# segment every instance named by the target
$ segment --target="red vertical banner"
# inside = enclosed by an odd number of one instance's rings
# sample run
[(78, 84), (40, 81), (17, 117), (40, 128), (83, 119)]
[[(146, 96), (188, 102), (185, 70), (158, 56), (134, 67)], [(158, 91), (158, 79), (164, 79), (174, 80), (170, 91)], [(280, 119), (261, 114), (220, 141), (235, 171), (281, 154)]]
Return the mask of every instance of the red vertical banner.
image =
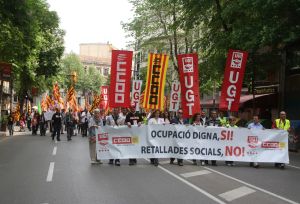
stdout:
[(248, 53), (244, 51), (236, 50), (229, 50), (227, 58), (222, 88), (219, 107), (220, 110), (233, 111), (238, 111), (239, 107), (241, 90), (244, 76), (245, 69), (247, 61)]
[(172, 82), (171, 89), (170, 102), (169, 111), (178, 111), (180, 104), (180, 95), (181, 91), (180, 82), (176, 81), (174, 82)]
[(106, 111), (108, 109), (109, 99), (109, 86), (101, 86), (101, 96), (100, 94), (101, 100), (100, 105), (100, 109), (104, 109)]
[(192, 115), (196, 113), (200, 113), (201, 109), (200, 104), (199, 80), (198, 69), (198, 58), (197, 54), (183, 54), (181, 55), (177, 55), (178, 65), (180, 78), (181, 92), (181, 97), (183, 113), (183, 117), (188, 118), (192, 116)]
[(130, 91), (131, 87), (130, 85), (131, 79), (132, 57), (133, 53), (132, 51), (118, 50), (112, 50), (111, 74), (109, 98), (109, 105), (111, 108), (120, 107), (130, 107)]
[(132, 96), (131, 103), (134, 103), (136, 106), (136, 111), (140, 111), (140, 100), (142, 85), (142, 80), (133, 80), (132, 87)]

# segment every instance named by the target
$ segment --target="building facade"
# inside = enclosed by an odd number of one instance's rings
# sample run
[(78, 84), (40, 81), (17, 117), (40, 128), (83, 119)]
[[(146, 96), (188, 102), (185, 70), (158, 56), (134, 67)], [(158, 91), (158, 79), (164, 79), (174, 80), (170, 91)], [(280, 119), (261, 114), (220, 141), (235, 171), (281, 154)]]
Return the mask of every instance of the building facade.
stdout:
[(111, 62), (111, 58), (112, 50), (114, 49), (118, 49), (113, 46), (113, 45), (108, 42), (106, 43), (81, 43), (80, 46), (80, 51), (79, 55), (81, 63), (83, 64), (86, 69), (90, 66), (94, 66), (99, 72), (102, 76), (107, 77), (108, 77), (110, 73)]

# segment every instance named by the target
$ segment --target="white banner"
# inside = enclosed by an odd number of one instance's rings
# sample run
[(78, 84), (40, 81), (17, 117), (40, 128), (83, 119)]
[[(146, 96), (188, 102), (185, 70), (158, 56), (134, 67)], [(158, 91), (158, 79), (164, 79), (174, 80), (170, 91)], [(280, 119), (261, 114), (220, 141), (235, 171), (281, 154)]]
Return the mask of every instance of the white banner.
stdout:
[(117, 127), (111, 127), (105, 126), (98, 129), (97, 138), (97, 157), (100, 159), (108, 159), (117, 158), (121, 159), (130, 158), (178, 158), (187, 159), (210, 160), (240, 161), (247, 162), (268, 162), (289, 163), (288, 148), (288, 135), (287, 131), (281, 130), (251, 130), (244, 128), (203, 127), (199, 126), (171, 125), (147, 125), (149, 126), (134, 127), (128, 128), (127, 126)]
[(131, 103), (134, 103), (136, 106), (136, 111), (139, 111), (140, 109), (140, 98), (142, 86), (142, 80), (133, 80), (132, 87), (132, 96)]
[(53, 111), (48, 111), (44, 113), (45, 121), (49, 121), (52, 120), (52, 116), (53, 116), (55, 112)]
[(173, 82), (171, 87), (171, 91), (170, 102), (169, 111), (178, 111), (180, 103), (180, 97), (181, 89), (180, 82), (178, 81), (174, 82)]

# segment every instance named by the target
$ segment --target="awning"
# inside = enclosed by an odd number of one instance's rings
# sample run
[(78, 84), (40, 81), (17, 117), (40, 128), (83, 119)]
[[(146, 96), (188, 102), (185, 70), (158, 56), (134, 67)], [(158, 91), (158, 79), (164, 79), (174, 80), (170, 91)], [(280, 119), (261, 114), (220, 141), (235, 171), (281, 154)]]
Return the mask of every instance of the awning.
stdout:
[[(242, 104), (253, 99), (253, 95), (251, 94), (249, 95), (242, 95), (240, 98), (240, 104)], [(213, 100), (211, 99), (207, 100), (204, 100), (200, 101), (201, 105), (204, 106), (213, 106)], [(255, 95), (255, 99), (258, 98), (259, 98), (270, 95), (275, 95), (273, 94), (263, 94), (259, 95)], [(219, 97), (216, 101), (215, 99), (215, 105), (219, 105)]]

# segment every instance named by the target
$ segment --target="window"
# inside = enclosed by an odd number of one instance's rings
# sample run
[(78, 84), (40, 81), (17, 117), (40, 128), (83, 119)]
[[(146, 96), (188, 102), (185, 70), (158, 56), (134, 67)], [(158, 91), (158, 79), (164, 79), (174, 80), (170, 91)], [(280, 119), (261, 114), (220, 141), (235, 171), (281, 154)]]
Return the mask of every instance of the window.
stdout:
[(16, 103), (18, 102), (18, 96), (19, 95), (15, 94), (13, 96), (13, 102)]
[(104, 76), (108, 76), (109, 74), (109, 68), (104, 68), (104, 73), (103, 74)]
[(9, 94), (10, 90), (9, 89), (9, 82), (7, 81), (3, 81), (3, 89), (2, 89), (4, 93)]

